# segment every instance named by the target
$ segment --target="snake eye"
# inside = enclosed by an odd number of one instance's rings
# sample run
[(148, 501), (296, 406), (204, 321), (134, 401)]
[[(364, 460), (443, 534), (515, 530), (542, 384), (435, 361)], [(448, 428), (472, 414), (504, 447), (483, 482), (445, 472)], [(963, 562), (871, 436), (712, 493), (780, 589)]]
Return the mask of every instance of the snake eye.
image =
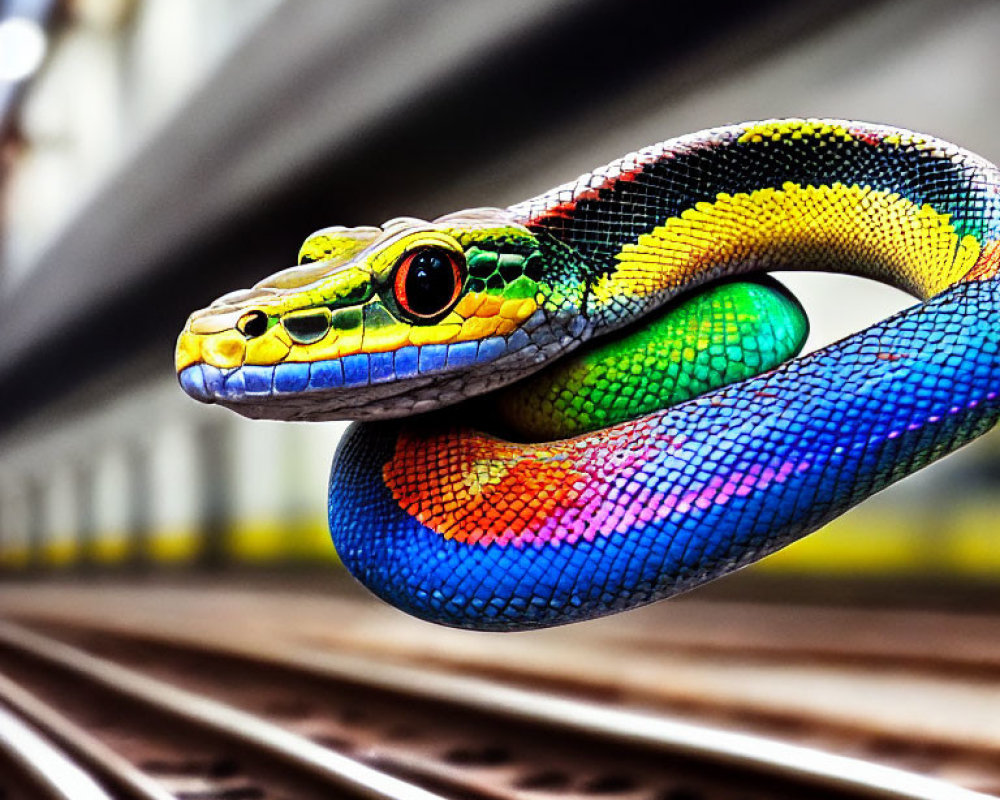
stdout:
[(252, 310), (240, 318), (236, 325), (237, 330), (247, 338), (255, 338), (264, 334), (268, 328), (268, 318), (267, 314), (259, 310)]
[(293, 341), (300, 344), (310, 344), (320, 340), (326, 335), (331, 326), (331, 313), (326, 307), (284, 316), (281, 321), (283, 326)]
[(459, 296), (464, 276), (465, 263), (462, 254), (440, 247), (424, 247), (406, 254), (400, 261), (395, 272), (394, 285), (395, 300), (406, 314), (419, 320), (432, 320), (448, 310)]

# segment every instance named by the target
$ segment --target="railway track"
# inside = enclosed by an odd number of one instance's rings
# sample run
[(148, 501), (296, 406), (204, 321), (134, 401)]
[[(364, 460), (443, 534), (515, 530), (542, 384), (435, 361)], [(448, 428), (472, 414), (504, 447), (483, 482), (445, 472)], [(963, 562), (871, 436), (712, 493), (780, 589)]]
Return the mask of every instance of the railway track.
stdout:
[[(189, 691), (17, 626), (2, 624), (0, 634), (5, 677), (0, 683), (0, 699), (14, 718), (49, 746), (44, 759), (53, 760), (53, 750), (104, 788), (104, 796), (153, 800), (253, 800), (257, 798), (323, 798), (327, 797), (388, 798), (412, 797), (416, 800), (435, 800), (439, 795), (343, 755), (332, 749), (202, 694)], [(39, 797), (101, 797), (85, 793), (76, 774), (57, 780), (54, 787), (41, 784)], [(49, 762), (27, 756), (20, 760), (38, 774), (52, 776)], [(18, 734), (9, 737), (9, 741), (20, 742)]]
[[(243, 800), (321, 796), (505, 798), (607, 797), (625, 800), (755, 800), (759, 798), (932, 798), (966, 800), (987, 796), (909, 771), (794, 744), (555, 693), (550, 684), (545, 691), (365, 657), (317, 651), (294, 646), (264, 647), (251, 630), (218, 635), (125, 625), (112, 619), (62, 619), (41, 615), (24, 624), (0, 623), (0, 669), (9, 678), (0, 684), (0, 701), (116, 797), (174, 797), (189, 800)], [(963, 758), (959, 749), (918, 752), (922, 760)], [(902, 763), (915, 756), (897, 748), (894, 758)], [(800, 737), (822, 743), (821, 729)]]

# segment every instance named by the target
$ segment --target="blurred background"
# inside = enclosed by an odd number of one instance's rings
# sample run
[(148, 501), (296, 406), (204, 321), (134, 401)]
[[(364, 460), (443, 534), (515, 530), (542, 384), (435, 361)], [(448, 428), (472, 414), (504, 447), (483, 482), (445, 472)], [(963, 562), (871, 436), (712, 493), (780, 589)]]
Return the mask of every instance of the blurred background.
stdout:
[[(84, 575), (304, 564), (337, 571), (324, 516), (326, 475), (342, 425), (253, 423), (184, 398), (172, 373), (172, 344), (188, 312), (291, 263), (304, 236), (327, 224), (376, 224), (395, 215), (435, 216), (455, 209), (520, 201), (642, 145), (713, 125), (756, 118), (817, 115), (880, 121), (936, 134), (1000, 161), (1000, 4), (983, 1), (715, 2), (708, 16), (702, 4), (584, 0), (507, 0), (502, 3), (359, 0), (0, 0), (0, 575)], [(1000, 582), (1000, 439), (995, 435), (875, 498), (825, 530), (755, 568), (762, 575), (909, 577), (964, 584)], [(795, 274), (786, 278), (813, 318), (810, 348), (827, 343), (912, 302), (896, 291), (851, 278)]]
[[(901, 766), (1000, 795), (1000, 435), (994, 433), (871, 499), (830, 526), (757, 565), (670, 602), (604, 620), (518, 635), (473, 634), (430, 626), (380, 604), (349, 581), (330, 543), (325, 516), (327, 474), (343, 425), (254, 422), (186, 398), (172, 373), (174, 341), (189, 312), (293, 263), (303, 238), (323, 226), (373, 224), (401, 215), (430, 218), (461, 208), (515, 203), (647, 144), (719, 124), (780, 116), (825, 116), (877, 121), (932, 133), (1000, 162), (1000, 4), (993, 0), (717, 0), (713, 3), (589, 0), (0, 0), (0, 669), (69, 710), (79, 695), (77, 678), (48, 681), (36, 661), (18, 662), (10, 619), (244, 707), (271, 704), (264, 714), (326, 746), (401, 774), (453, 780), (460, 797), (499, 797), (499, 769), (519, 799), (558, 789), (638, 800), (746, 800), (819, 794), (714, 794), (625, 771), (612, 746), (610, 767), (548, 729), (492, 740), (494, 723), (476, 717), (465, 729), (440, 714), (464, 679), (479, 708), (511, 709), (504, 685), (535, 691), (524, 705), (539, 709), (554, 695), (774, 737)], [(844, 276), (784, 274), (811, 317), (810, 350), (853, 332), (913, 302), (895, 290)], [(311, 682), (272, 670), (238, 698), (237, 667), (207, 654), (218, 649), (266, 659), (334, 659), (333, 672), (349, 674), (345, 708), (321, 731)], [(127, 734), (138, 764), (167, 764), (135, 744), (162, 727), (143, 718)], [(96, 731), (121, 704), (100, 696), (77, 718)], [(358, 696), (366, 681), (395, 692), (372, 712)], [(185, 781), (193, 748), (183, 736), (172, 751)], [(420, 668), (406, 677), (384, 678), (385, 663)], [(563, 751), (550, 762), (538, 746), (543, 739)], [(685, 762), (653, 752), (660, 770)], [(194, 648), (196, 661), (178, 663), (178, 648)], [(444, 686), (427, 712), (427, 685)], [(645, 731), (649, 716), (616, 726)], [(223, 793), (177, 797), (265, 797)], [(407, 709), (414, 720), (386, 723)], [(0, 706), (12, 705), (0, 680)]]

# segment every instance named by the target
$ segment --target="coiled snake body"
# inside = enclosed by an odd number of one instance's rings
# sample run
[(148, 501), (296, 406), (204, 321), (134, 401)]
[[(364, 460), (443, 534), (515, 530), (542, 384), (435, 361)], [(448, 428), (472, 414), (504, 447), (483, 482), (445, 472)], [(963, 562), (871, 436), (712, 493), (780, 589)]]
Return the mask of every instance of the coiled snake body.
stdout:
[[(755, 561), (819, 527), (858, 502), (992, 428), (1000, 412), (1000, 174), (992, 164), (949, 143), (896, 128), (835, 120), (777, 120), (718, 128), (653, 145), (529, 201), (504, 209), (476, 209), (427, 222), (401, 218), (378, 228), (326, 228), (305, 241), (299, 264), (192, 315), (177, 345), (180, 382), (189, 394), (253, 417), (301, 419), (356, 418), (334, 460), (328, 505), (336, 549), (351, 572), (380, 596), (413, 614), (455, 626), (511, 630), (591, 618), (663, 598)], [(906, 289), (921, 303), (816, 353), (789, 361), (805, 335), (799, 309), (778, 287), (734, 278), (773, 269), (826, 269), (869, 277)], [(587, 341), (588, 354), (522, 382)], [(518, 381), (495, 403), (458, 403)], [(613, 332), (630, 332), (628, 353)], [(493, 428), (490, 434), (470, 425), (470, 418)], [(400, 417), (444, 408), (411, 421)]]

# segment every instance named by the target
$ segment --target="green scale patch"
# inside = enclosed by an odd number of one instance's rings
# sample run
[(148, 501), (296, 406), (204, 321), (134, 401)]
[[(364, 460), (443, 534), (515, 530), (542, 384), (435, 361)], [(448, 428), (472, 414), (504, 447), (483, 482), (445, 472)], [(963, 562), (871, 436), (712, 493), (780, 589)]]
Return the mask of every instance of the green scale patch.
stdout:
[(559, 439), (595, 430), (662, 409), (771, 369), (800, 352), (808, 332), (808, 321), (799, 303), (774, 280), (721, 284), (671, 305), (657, 317), (627, 335), (595, 344), (541, 373), (502, 392), (496, 401), (503, 421), (527, 438)]

